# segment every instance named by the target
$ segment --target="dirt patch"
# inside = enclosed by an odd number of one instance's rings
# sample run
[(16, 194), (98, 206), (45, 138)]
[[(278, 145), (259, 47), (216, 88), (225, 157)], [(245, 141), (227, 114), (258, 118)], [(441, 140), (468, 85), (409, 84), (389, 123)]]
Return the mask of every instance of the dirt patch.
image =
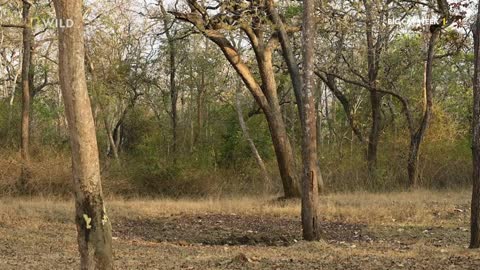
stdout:
[[(302, 239), (301, 225), (299, 219), (265, 216), (246, 215), (241, 216), (234, 214), (204, 214), (202, 215), (181, 215), (165, 217), (160, 217), (153, 219), (125, 219), (113, 221), (114, 236), (124, 239), (132, 239), (139, 238), (146, 241), (169, 242), (177, 243), (186, 245), (191, 244), (216, 245), (248, 245), (271, 246), (289, 246)], [(352, 243), (350, 242), (372, 241), (373, 237), (366, 234), (366, 226), (361, 224), (349, 224), (337, 222), (330, 222), (322, 221), (321, 226), (325, 241)]]

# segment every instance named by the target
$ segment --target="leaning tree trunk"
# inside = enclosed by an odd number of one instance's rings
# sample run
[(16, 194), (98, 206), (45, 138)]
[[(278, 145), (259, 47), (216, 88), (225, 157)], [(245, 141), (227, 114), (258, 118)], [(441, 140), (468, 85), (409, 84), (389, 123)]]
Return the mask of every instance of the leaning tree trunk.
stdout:
[(32, 21), (30, 12), (31, 4), (27, 1), (23, 1), (23, 10), (22, 14), (24, 23), (23, 30), (23, 54), (21, 75), (22, 87), (22, 106), (21, 129), (21, 156), (22, 162), (21, 173), (18, 184), (20, 193), (27, 193), (29, 184), (30, 172), (29, 166), (30, 160), (29, 152), (30, 138), (30, 123), (31, 101), (31, 81), (31, 67), (32, 61), (31, 57), (32, 47), (32, 41), (33, 37), (32, 32)]
[(111, 226), (110, 221), (107, 216), (103, 200), (100, 172), (98, 148), (95, 131), (95, 127), (86, 82), (84, 60), (84, 28), (82, 14), (83, 1), (54, 0), (55, 8), (59, 25), (66, 25), (66, 20), (72, 20), (73, 27), (58, 27), (59, 45), (59, 76), (65, 107), (65, 111), (68, 123), (72, 154), (72, 160), (74, 191), (76, 203), (76, 220), (78, 246), (81, 257), (81, 269), (87, 270), (100, 269), (113, 269)]
[(239, 121), (240, 126), (243, 134), (248, 143), (252, 153), (262, 173), (263, 178), (266, 189), (264, 190), (269, 191), (270, 187), (271, 187), (272, 181), (268, 173), (266, 166), (257, 149), (253, 140), (250, 135), (249, 131), (244, 119), (240, 100), (241, 86), (240, 83), (237, 87), (235, 99), (235, 106)]
[(294, 156), (291, 144), (287, 134), (286, 127), (281, 112), (279, 104), (277, 108), (272, 108), (272, 111), (264, 111), (268, 124), (276, 156), (283, 187), (285, 198), (291, 198), (300, 197), (301, 194), (296, 173)]
[(472, 144), (473, 166), (473, 184), (471, 206), (471, 227), (470, 248), (480, 248), (480, 4), (478, 8), (476, 20), (473, 31), (474, 37), (474, 66), (473, 89), (474, 100), (473, 101), (473, 110), (472, 133)]
[(298, 105), (304, 107), (298, 111), (303, 114), (302, 121), (302, 154), (303, 164), (302, 187), (302, 206), (301, 211), (302, 219), (303, 235), (304, 239), (310, 241), (320, 239), (320, 229), (318, 213), (318, 184), (323, 185), (323, 182), (318, 164), (317, 147), (316, 120), (315, 101), (313, 93), (314, 89), (314, 55), (315, 25), (314, 20), (315, 0), (304, 0), (303, 5), (303, 26), (302, 30), (303, 40), (303, 90), (301, 94), (302, 102)]

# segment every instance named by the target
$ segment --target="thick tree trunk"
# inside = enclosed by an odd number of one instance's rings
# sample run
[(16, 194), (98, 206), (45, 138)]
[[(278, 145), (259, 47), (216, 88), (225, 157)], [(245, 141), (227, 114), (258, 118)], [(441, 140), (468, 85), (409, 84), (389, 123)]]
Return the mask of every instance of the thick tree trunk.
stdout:
[(23, 53), (21, 77), (22, 83), (22, 106), (21, 129), (21, 156), (22, 162), (21, 173), (18, 184), (20, 193), (27, 193), (29, 189), (30, 167), (29, 169), (30, 157), (29, 153), (30, 139), (30, 120), (31, 106), (32, 80), (31, 69), (32, 61), (31, 57), (32, 47), (32, 41), (33, 37), (32, 32), (32, 21), (30, 12), (31, 6), (30, 2), (24, 1), (23, 4), (23, 9), (22, 13), (24, 25), (23, 30)]
[(473, 183), (471, 205), (471, 225), (470, 248), (480, 248), (480, 4), (478, 7), (476, 21), (473, 31), (474, 37), (474, 66), (473, 89), (473, 109), (472, 132), (472, 148), (473, 174), (472, 172), (473, 179)]
[(277, 109), (271, 112), (265, 113), (267, 120), (276, 156), (283, 187), (285, 198), (289, 198), (300, 197), (301, 195), (298, 179), (295, 168), (295, 164), (294, 155), (282, 116), (280, 112), (280, 105)]
[(72, 153), (72, 161), (74, 190), (76, 205), (76, 223), (78, 235), (77, 239), (81, 258), (81, 269), (87, 270), (100, 269), (113, 269), (111, 226), (104, 206), (101, 183), (98, 149), (92, 112), (86, 84), (84, 60), (84, 30), (82, 14), (82, 1), (54, 0), (55, 8), (59, 25), (66, 25), (66, 20), (72, 20), (73, 27), (58, 27), (59, 45), (59, 71), (60, 85), (62, 90), (69, 130)]
[(315, 0), (304, 0), (303, 5), (303, 26), (302, 30), (303, 40), (303, 90), (301, 94), (303, 108), (298, 111), (303, 112), (302, 123), (302, 153), (303, 165), (302, 188), (302, 206), (301, 211), (302, 219), (303, 235), (304, 239), (310, 241), (320, 239), (321, 234), (319, 222), (318, 203), (318, 185), (323, 186), (323, 182), (318, 164), (316, 135), (316, 122), (315, 99), (313, 94), (314, 88), (314, 69), (315, 55), (314, 51), (315, 29), (314, 15), (315, 7)]
[(267, 192), (271, 188), (272, 182), (264, 162), (259, 153), (252, 138), (251, 137), (247, 126), (244, 119), (240, 100), (241, 86), (242, 85), (238, 85), (237, 87), (235, 101), (235, 106), (239, 121), (240, 126), (243, 134), (248, 143), (254, 157), (261, 171)]

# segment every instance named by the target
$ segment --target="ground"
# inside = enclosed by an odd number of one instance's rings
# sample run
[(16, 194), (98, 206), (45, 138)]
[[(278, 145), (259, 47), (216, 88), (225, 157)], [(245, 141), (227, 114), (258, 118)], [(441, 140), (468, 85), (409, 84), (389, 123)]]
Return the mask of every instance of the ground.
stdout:
[[(322, 219), (323, 239), (317, 242), (305, 242), (301, 240), (300, 208), (299, 201), (280, 201), (269, 198), (240, 198), (199, 200), (171, 199), (152, 200), (107, 198), (107, 207), (113, 228), (116, 269), (388, 269), (480, 269), (480, 250), (468, 250), (469, 191), (447, 192), (418, 191), (410, 193), (370, 194), (366, 193), (334, 194), (322, 197), (320, 210)], [(48, 198), (0, 198), (0, 269), (78, 269), (79, 262), (76, 241), (76, 233), (73, 221), (73, 201)]]

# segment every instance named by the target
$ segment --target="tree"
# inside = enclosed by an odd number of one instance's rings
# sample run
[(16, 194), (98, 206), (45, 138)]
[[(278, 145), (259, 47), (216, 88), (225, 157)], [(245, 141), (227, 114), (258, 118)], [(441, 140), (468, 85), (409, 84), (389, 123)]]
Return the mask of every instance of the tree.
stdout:
[(477, 12), (476, 21), (473, 27), (474, 43), (474, 64), (473, 87), (473, 107), (472, 130), (472, 139), (473, 183), (471, 205), (471, 225), (470, 248), (480, 248), (480, 5), (479, 3)]
[(409, 186), (414, 189), (418, 184), (418, 159), (420, 147), (426, 132), (430, 124), (433, 112), (433, 103), (434, 91), (432, 83), (433, 81), (433, 66), (435, 58), (435, 46), (442, 30), (450, 25), (456, 20), (461, 19), (457, 16), (451, 16), (448, 3), (444, 0), (437, 0), (437, 9), (433, 8), (434, 10), (438, 10), (441, 16), (440, 21), (436, 24), (430, 26), (429, 29), (430, 34), (428, 39), (427, 52), (424, 68), (424, 96), (423, 113), (419, 127), (414, 131), (412, 125), (410, 129), (410, 143), (407, 167), (409, 182)]
[[(84, 30), (82, 11), (83, 6), (82, 1), (54, 0), (54, 4), (58, 22), (59, 52), (59, 73), (60, 81), (68, 124), (72, 154), (73, 177), (76, 211), (77, 238), (81, 257), (81, 269), (89, 270), (98, 269), (113, 269), (111, 226), (104, 204), (101, 183), (98, 148), (95, 131), (95, 127), (87, 87), (85, 71)], [(73, 22), (73, 27), (64, 27), (67, 21)]]
[[(227, 1), (215, 8), (223, 12), (215, 14), (211, 9), (201, 5), (198, 1), (188, 0), (190, 13), (171, 12), (177, 19), (191, 24), (220, 48), (225, 57), (241, 78), (265, 115), (269, 126), (284, 190), (285, 197), (299, 197), (300, 193), (293, 152), (287, 133), (285, 123), (281, 113), (281, 109), (277, 93), (277, 87), (273, 65), (273, 53), (278, 44), (277, 31), (272, 31), (268, 36), (268, 23), (264, 21), (268, 14), (268, 0), (266, 5), (262, 1), (249, 5), (238, 4), (233, 1)], [(254, 53), (260, 80), (254, 75), (254, 71), (242, 58), (238, 51), (226, 37), (223, 30), (233, 31), (239, 28), (246, 34)]]
[(177, 153), (178, 141), (178, 113), (177, 109), (178, 97), (178, 90), (176, 84), (177, 60), (177, 55), (176, 40), (175, 33), (172, 33), (172, 23), (170, 18), (164, 7), (163, 1), (158, 1), (162, 17), (163, 22), (164, 30), (167, 40), (167, 44), (169, 59), (169, 79), (170, 95), (171, 109), (170, 114), (172, 125), (172, 150), (174, 157), (174, 161), (176, 160), (175, 157)]
[(303, 115), (301, 118), (302, 124), (302, 152), (303, 166), (302, 189), (302, 205), (301, 212), (302, 216), (303, 236), (305, 240), (318, 240), (320, 237), (320, 230), (318, 212), (318, 185), (323, 183), (318, 164), (317, 149), (316, 119), (315, 100), (313, 93), (315, 80), (314, 71), (314, 66), (315, 56), (314, 58), (315, 22), (314, 15), (315, 7), (314, 0), (304, 0), (303, 5), (303, 25), (302, 29), (303, 43), (303, 90), (301, 94), (302, 102), (298, 103), (299, 110)]
[(30, 175), (29, 168), (30, 157), (29, 153), (30, 137), (31, 92), (32, 92), (31, 88), (33, 83), (32, 58), (32, 39), (33, 41), (31, 10), (32, 4), (28, 1), (23, 1), (23, 8), (22, 12), (23, 24), (23, 46), (22, 69), (21, 74), (22, 96), (22, 106), (21, 129), (21, 151), (22, 164), (21, 173), (19, 181), (19, 188), (22, 193), (27, 192)]

